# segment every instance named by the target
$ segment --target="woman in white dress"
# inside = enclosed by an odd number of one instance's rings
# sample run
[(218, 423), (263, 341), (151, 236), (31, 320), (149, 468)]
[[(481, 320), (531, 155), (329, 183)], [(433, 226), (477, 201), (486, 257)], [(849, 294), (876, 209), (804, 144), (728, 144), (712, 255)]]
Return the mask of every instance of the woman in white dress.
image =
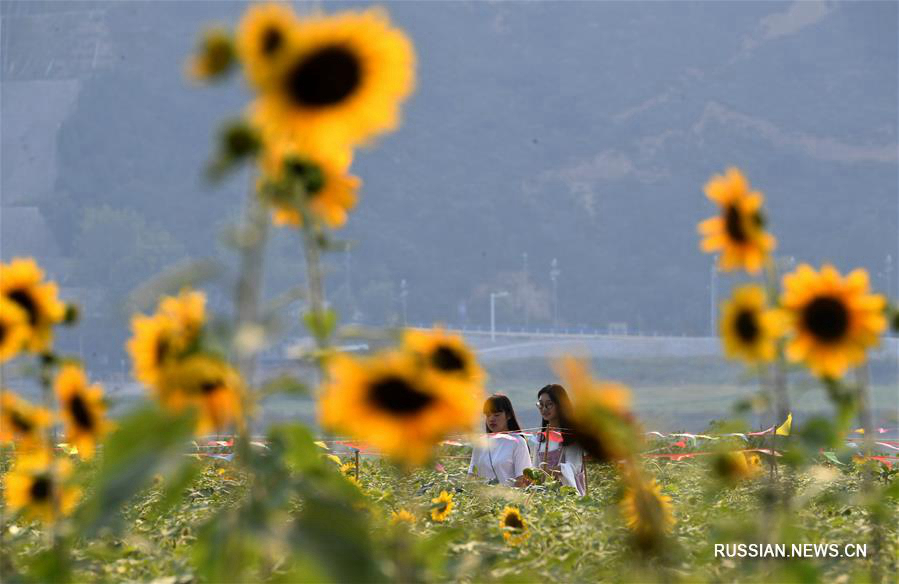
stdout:
[(549, 384), (540, 389), (537, 396), (537, 406), (542, 418), (542, 432), (533, 438), (533, 454), (532, 463), (535, 468), (541, 468), (565, 485), (575, 488), (581, 496), (586, 495), (586, 477), (584, 465), (584, 450), (577, 442), (566, 414), (571, 410), (571, 403), (566, 391), (560, 384)]
[(531, 467), (531, 457), (525, 440), (519, 433), (520, 429), (511, 402), (508, 397), (502, 394), (494, 394), (487, 399), (484, 406), (486, 436), (475, 444), (468, 473), (488, 480), (489, 484), (498, 484), (508, 486), (522, 486), (527, 483), (523, 475), (525, 469)]

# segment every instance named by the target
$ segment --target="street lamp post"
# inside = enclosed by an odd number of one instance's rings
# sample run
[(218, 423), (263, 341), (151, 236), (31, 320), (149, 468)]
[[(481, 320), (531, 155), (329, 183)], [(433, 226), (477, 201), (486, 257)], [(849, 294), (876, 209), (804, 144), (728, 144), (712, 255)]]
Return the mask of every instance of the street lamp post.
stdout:
[(495, 299), (505, 297), (509, 295), (509, 293), (505, 291), (499, 292), (490, 292), (490, 311), (491, 333), (491, 342), (495, 342)]
[(557, 283), (558, 277), (561, 273), (558, 267), (558, 262), (557, 258), (553, 258), (551, 265), (550, 275), (553, 291), (553, 330), (555, 331), (558, 326), (558, 306)]

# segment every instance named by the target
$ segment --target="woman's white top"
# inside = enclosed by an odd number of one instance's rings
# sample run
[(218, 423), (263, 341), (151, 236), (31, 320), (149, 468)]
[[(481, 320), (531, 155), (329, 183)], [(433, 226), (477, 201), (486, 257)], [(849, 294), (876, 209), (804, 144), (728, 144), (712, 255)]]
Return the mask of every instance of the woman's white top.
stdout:
[(584, 465), (583, 460), (584, 452), (580, 445), (574, 443), (564, 447), (561, 442), (549, 441), (540, 442), (537, 435), (531, 435), (529, 439), (532, 452), (532, 466), (539, 469), (544, 460), (544, 455), (546, 451), (547, 471), (557, 468), (560, 472), (562, 484), (575, 488), (582, 497), (586, 494)]
[(516, 478), (522, 475), (525, 469), (531, 467), (531, 459), (526, 441), (520, 435), (501, 433), (499, 434), (488, 434), (478, 439), (474, 447), (468, 473), (489, 480), (497, 479), (499, 484), (509, 486), (513, 485)]

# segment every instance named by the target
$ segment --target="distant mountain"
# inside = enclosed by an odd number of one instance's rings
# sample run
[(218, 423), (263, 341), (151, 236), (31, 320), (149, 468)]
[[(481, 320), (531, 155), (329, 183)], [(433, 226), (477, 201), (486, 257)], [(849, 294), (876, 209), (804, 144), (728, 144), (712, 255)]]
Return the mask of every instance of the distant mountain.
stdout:
[[(354, 170), (364, 181), (361, 204), (340, 236), (360, 243), (348, 257), (332, 256), (328, 286), (332, 301), (350, 317), (381, 323), (401, 318), (400, 281), (406, 280), (406, 316), (413, 321), (487, 322), (490, 288), (516, 285), (543, 304), (525, 314), (524, 303), (497, 300), (497, 318), (505, 325), (549, 325), (552, 320), (550, 262), (558, 259), (558, 315), (562, 326), (601, 328), (616, 322), (647, 333), (704, 334), (709, 330), (711, 258), (699, 252), (695, 225), (715, 211), (701, 191), (709, 176), (735, 163), (766, 196), (771, 226), (779, 240), (778, 254), (816, 263), (833, 261), (842, 269), (867, 266), (878, 289), (899, 292), (897, 208), (897, 3), (391, 3), (391, 16), (414, 37), (419, 59), (419, 89), (405, 109), (403, 128), (356, 158)], [(183, 80), (182, 64), (204, 22), (234, 22), (243, 7), (236, 3), (63, 3), (3, 2), (3, 97), (3, 137), (3, 205), (37, 206), (70, 264), (66, 285), (104, 287), (122, 298), (127, 288), (164, 264), (184, 257), (229, 256), (217, 242), (218, 233), (243, 208), (248, 180), (244, 175), (212, 190), (199, 177), (218, 122), (241, 111), (249, 96), (239, 80), (224, 87), (194, 88)], [(297, 240), (289, 232), (277, 233), (267, 260), (271, 295), (303, 280)], [(111, 269), (99, 270), (81, 253), (102, 241), (92, 235), (122, 229), (134, 234), (118, 252), (128, 278)], [(48, 108), (63, 122), (57, 127), (33, 123), (33, 105)], [(38, 99), (64, 86), (78, 89), (71, 100)], [(721, 296), (736, 278), (716, 277)], [(125, 324), (110, 300), (110, 323)]]

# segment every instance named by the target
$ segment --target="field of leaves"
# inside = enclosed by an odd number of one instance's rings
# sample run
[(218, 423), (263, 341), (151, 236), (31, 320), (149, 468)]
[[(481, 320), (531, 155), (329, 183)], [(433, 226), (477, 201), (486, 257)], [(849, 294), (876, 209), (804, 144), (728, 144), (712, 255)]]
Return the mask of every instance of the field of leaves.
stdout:
[[(379, 580), (385, 576), (404, 581), (534, 582), (539, 581), (678, 581), (839, 582), (867, 580), (873, 565), (883, 575), (895, 574), (899, 566), (899, 530), (893, 520), (885, 529), (881, 549), (875, 554), (870, 544), (869, 513), (861, 495), (863, 478), (854, 464), (815, 466), (803, 472), (781, 471), (794, 499), (795, 511), (782, 517), (780, 525), (772, 529), (759, 511), (761, 500), (775, 496), (765, 476), (730, 487), (710, 480), (708, 464), (701, 459), (649, 462), (648, 469), (672, 499), (677, 523), (665, 549), (641, 562), (617, 510), (620, 493), (615, 473), (609, 465), (588, 464), (589, 492), (583, 499), (556, 484), (532, 486), (523, 491), (484, 485), (467, 477), (467, 448), (443, 448), (439, 466), (406, 474), (377, 458), (362, 457), (355, 508), (367, 534), (347, 525), (342, 541), (332, 541), (328, 550), (269, 549), (259, 554), (235, 541), (221, 547), (207, 531), (213, 527), (228, 541), (228, 525), (213, 522), (224, 510), (240, 506), (250, 495), (249, 477), (227, 461), (197, 461), (182, 499), (167, 497), (171, 486), (158, 477), (153, 486), (130, 500), (118, 518), (130, 531), (106, 530), (97, 538), (77, 537), (70, 552), (74, 581), (138, 580), (159, 582), (234, 581), (234, 575), (288, 582), (300, 579)], [(746, 559), (714, 558), (714, 543), (868, 543), (868, 558)], [(15, 550), (15, 571), (36, 576), (50, 559), (40, 552), (45, 535), (38, 524), (20, 524), (6, 543)], [(518, 546), (506, 544), (498, 520), (506, 505), (520, 507), (530, 536)], [(890, 493), (881, 504), (887, 517), (895, 518), (899, 507), (897, 472), (883, 469), (875, 481)], [(444, 489), (453, 495), (454, 507), (444, 523), (430, 520), (431, 499)], [(299, 493), (280, 493), (293, 499), (280, 529), (288, 530), (296, 517), (303, 514)], [(275, 545), (283, 536), (260, 524), (254, 538), (257, 546)], [(416, 521), (391, 525), (391, 511), (409, 509)], [(337, 465), (329, 465), (325, 472), (341, 475)], [(370, 565), (366, 559), (381, 558), (380, 565)], [(322, 530), (329, 516), (319, 516)], [(353, 480), (337, 478), (348, 487)], [(198, 537), (211, 545), (197, 545)]]

